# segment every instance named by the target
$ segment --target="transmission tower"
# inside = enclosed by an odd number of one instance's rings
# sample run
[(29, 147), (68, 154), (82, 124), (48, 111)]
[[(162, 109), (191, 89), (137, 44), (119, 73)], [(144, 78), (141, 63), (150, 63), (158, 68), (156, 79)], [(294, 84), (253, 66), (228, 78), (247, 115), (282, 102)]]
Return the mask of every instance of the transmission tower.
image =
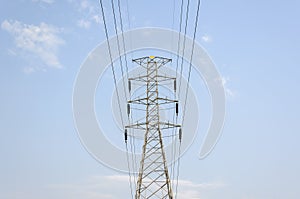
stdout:
[[(178, 102), (176, 99), (172, 99), (160, 96), (161, 84), (170, 81), (174, 86), (174, 92), (176, 92), (176, 78), (160, 74), (160, 68), (170, 62), (172, 60), (167, 58), (150, 56), (151, 57), (144, 57), (132, 60), (134, 62), (141, 66), (143, 71), (142, 74), (136, 77), (132, 77), (128, 79), (128, 88), (131, 93), (131, 84), (137, 82), (144, 85), (146, 89), (144, 95), (128, 101), (127, 109), (128, 115), (130, 114), (132, 105), (142, 106), (142, 109), (145, 110), (145, 119), (142, 121), (135, 121), (125, 127), (125, 140), (127, 143), (128, 129), (138, 129), (144, 131), (144, 141), (142, 151), (142, 157), (140, 162), (140, 166), (136, 184), (135, 199), (173, 199), (174, 197), (171, 184), (170, 176), (168, 169), (163, 140), (164, 132), (172, 128), (180, 128), (180, 125), (175, 124), (168, 121), (161, 121), (160, 113), (162, 105), (168, 104), (173, 106), (178, 117)], [(179, 129), (179, 138), (181, 141), (181, 129)]]

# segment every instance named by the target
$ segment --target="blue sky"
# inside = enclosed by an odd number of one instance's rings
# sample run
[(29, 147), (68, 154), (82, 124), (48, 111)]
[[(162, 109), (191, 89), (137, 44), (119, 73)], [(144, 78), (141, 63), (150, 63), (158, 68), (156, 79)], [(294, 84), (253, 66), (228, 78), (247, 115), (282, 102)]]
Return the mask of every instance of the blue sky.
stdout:
[[(300, 160), (299, 156), (300, 146), (299, 106), (300, 62), (300, 29), (299, 14), (300, 2), (295, 0), (281, 1), (206, 1), (202, 2), (197, 40), (208, 52), (226, 82), (227, 97), (226, 120), (222, 136), (213, 152), (204, 160), (198, 160), (199, 147), (203, 135), (199, 135), (194, 144), (181, 160), (179, 198), (215, 199), (219, 198), (232, 199), (264, 199), (299, 198)], [(102, 21), (99, 17), (99, 8), (98, 1), (86, 0), (17, 0), (13, 1), (1, 1), (0, 12), (0, 58), (1, 62), (0, 83), (1, 94), (0, 103), (0, 155), (2, 159), (0, 166), (0, 199), (57, 199), (128, 198), (129, 188), (126, 175), (109, 169), (92, 158), (84, 149), (79, 140), (74, 126), (72, 110), (72, 99), (73, 85), (81, 64), (92, 49), (105, 40)], [(172, 26), (172, 1), (146, 1), (128, 0), (130, 24), (125, 21), (125, 29), (150, 26), (178, 29), (178, 19)], [(112, 22), (108, 1), (104, 1), (110, 22)], [(177, 1), (175, 16), (178, 17), (179, 6)], [(125, 11), (125, 1), (121, 1), (123, 6)], [(119, 187), (119, 192), (115, 191), (115, 187)], [(187, 33), (191, 35), (191, 28)]]

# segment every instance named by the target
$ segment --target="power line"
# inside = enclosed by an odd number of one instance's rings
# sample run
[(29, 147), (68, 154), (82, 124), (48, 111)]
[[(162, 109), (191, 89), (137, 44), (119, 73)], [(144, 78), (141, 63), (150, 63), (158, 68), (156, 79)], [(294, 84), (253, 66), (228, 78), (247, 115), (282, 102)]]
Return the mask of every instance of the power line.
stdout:
[[(175, 160), (175, 156), (173, 152), (175, 150), (174, 147), (175, 147), (172, 143), (171, 154), (171, 164), (170, 175), (172, 179), (174, 178), (173, 175), (174, 173), (175, 161), (172, 160)], [(172, 21), (172, 29), (174, 29), (175, 23), (175, 8), (176, 0), (173, 0), (173, 4)], [(174, 40), (174, 34), (172, 34), (172, 41), (171, 39), (172, 43), (172, 48), (173, 50)], [(175, 129), (172, 129), (172, 139), (174, 139), (175, 133)], [(172, 122), (175, 123), (175, 112), (174, 111), (173, 116)], [(174, 89), (174, 99), (175, 99), (177, 95), (176, 94), (176, 89)], [(173, 63), (173, 60), (171, 63), (171, 68), (174, 68), (172, 67)], [(175, 56), (171, 53), (169, 54), (173, 57)], [(172, 189), (174, 188), (172, 182)], [(177, 71), (176, 74), (174, 75), (177, 75)], [(176, 124), (177, 122), (176, 120)], [(177, 120), (177, 117), (176, 119)]]
[[(116, 88), (117, 100), (117, 101), (119, 109), (121, 116), (120, 115), (121, 119), (122, 126), (124, 126), (124, 123), (122, 111), (120, 103), (120, 98), (117, 86), (117, 82), (116, 77), (115, 70), (112, 57), (111, 48), (109, 40), (109, 36), (106, 21), (105, 14), (102, 0), (99, 0), (100, 8), (101, 6), (102, 17), (104, 25), (106, 38), (111, 63), (111, 67), (113, 75), (115, 90)], [(129, 161), (127, 157), (129, 173), (129, 177), (131, 193), (132, 199), (133, 197), (132, 189), (131, 178), (131, 174), (130, 170)], [(127, 147), (127, 143), (126, 146), (126, 151), (128, 151)]]
[(121, 32), (122, 39), (124, 52), (125, 63), (127, 75), (127, 79), (128, 77), (128, 66), (127, 57), (126, 48), (124, 36), (124, 31), (122, 17), (121, 7), (120, 0), (118, 0), (118, 7), (119, 17)]
[[(121, 32), (123, 46), (125, 62), (127, 78), (127, 80), (129, 76), (128, 65), (127, 57), (126, 46), (124, 36), (123, 20), (122, 19), (121, 5), (120, 0), (118, 0), (118, 7), (119, 17)], [(136, 169), (135, 162), (136, 162), (135, 155), (135, 148), (134, 129), (132, 129), (133, 139), (131, 136), (130, 139), (130, 144), (132, 164), (133, 172), (134, 182), (136, 182), (135, 174), (134, 173)], [(129, 15), (129, 9), (127, 12), (128, 19), (128, 23), (130, 24)], [(128, 121), (133, 120), (131, 115), (131, 119), (128, 115)], [(127, 1), (127, 7), (128, 5), (128, 0)], [(130, 98), (130, 93), (129, 95), (129, 100)]]
[(181, 1), (180, 15), (179, 30), (178, 36), (179, 36), (178, 40), (177, 51), (177, 58), (176, 62), (177, 60), (176, 69), (176, 80), (177, 78), (177, 73), (179, 65), (179, 57), (180, 45), (181, 35), (182, 27), (181, 29), (182, 25), (183, 11), (184, 0)]
[(195, 43), (196, 36), (198, 24), (199, 16), (200, 7), (201, 3), (201, 0), (198, 0), (197, 9), (195, 24), (194, 29), (193, 39), (192, 50), (190, 60), (188, 76), (188, 83), (187, 83), (188, 85), (186, 89), (185, 100), (183, 115), (182, 121), (182, 125), (184, 124), (185, 114), (186, 110), (187, 100), (189, 88), (189, 84), (191, 75), (192, 63), (194, 53)]
[[(180, 13), (179, 27), (178, 38), (177, 48), (176, 65), (176, 80), (178, 76), (179, 58), (179, 54), (181, 43), (181, 38), (182, 26), (183, 16), (184, 0), (181, 0)], [(172, 144), (172, 156), (174, 157), (174, 161), (175, 159), (176, 157), (176, 148), (177, 143), (175, 138), (175, 142), (174, 147)], [(171, 166), (172, 175), (173, 173), (172, 179), (176, 178), (175, 177), (175, 173), (176, 161), (175, 160), (174, 163), (172, 167)], [(178, 118), (176, 118), (176, 123), (178, 122)], [(179, 92), (177, 92), (178, 94), (178, 98), (180, 97), (179, 94)], [(175, 94), (176, 96), (176, 92), (175, 90)]]
[[(186, 111), (187, 99), (188, 93), (190, 80), (191, 74), (192, 63), (194, 51), (196, 35), (197, 31), (199, 16), (200, 7), (201, 3), (201, 0), (198, 0), (196, 16), (195, 23), (194, 27), (193, 40), (191, 55), (189, 65), (188, 75), (187, 88), (186, 88), (184, 104), (182, 119), (182, 125), (183, 127), (185, 116)], [(188, 19), (189, 9), (190, 0), (188, 0), (187, 6), (185, 26), (185, 31), (184, 35), (185, 35), (183, 43), (183, 52), (181, 62), (181, 70), (180, 72), (182, 78), (183, 64), (183, 59), (185, 51), (186, 34), (187, 30)], [(181, 143), (180, 141), (179, 149), (177, 170), (176, 185), (176, 189), (175, 194), (176, 192), (176, 197), (177, 199), (178, 187), (179, 171), (180, 163), (181, 147)], [(179, 88), (179, 92), (177, 93), (180, 93), (181, 85), (182, 82), (180, 77)]]
[(184, 58), (186, 42), (187, 29), (189, 16), (190, 0), (188, 0), (187, 3), (186, 14), (185, 23), (184, 36), (183, 45), (183, 49), (181, 59), (180, 75), (179, 86), (178, 93), (180, 93), (181, 89), (182, 78), (183, 68), (184, 59), (182, 58)]
[[(129, 170), (128, 172), (129, 174), (130, 187), (131, 195), (132, 199), (134, 198), (133, 193), (133, 189), (131, 179), (131, 174), (130, 169)], [(128, 162), (129, 158), (128, 150), (127, 141), (126, 143), (126, 149), (127, 163), (128, 168), (131, 168), (130, 167), (130, 165), (129, 160)]]
[[(111, 0), (111, 5), (113, 14), (115, 31), (117, 39), (118, 50), (120, 63), (121, 67), (122, 79), (123, 83), (123, 87), (125, 95), (126, 101), (128, 101), (126, 88), (125, 87), (125, 82), (122, 57), (121, 58), (121, 53), (120, 42), (118, 33), (116, 16), (114, 0)], [(120, 1), (118, 0), (117, 6), (118, 6), (119, 19), (121, 28), (121, 34), (123, 46), (124, 54), (125, 58), (126, 72), (126, 77), (128, 80), (128, 70), (126, 54), (125, 41), (124, 39), (123, 28), (122, 16), (120, 6)], [(132, 141), (131, 137), (129, 143), (130, 141), (131, 156), (132, 162), (133, 160), (133, 153), (132, 149), (133, 149), (132, 145)], [(129, 162), (128, 151), (128, 150), (126, 151), (127, 155), (128, 166), (130, 166)], [(131, 191), (132, 189), (132, 181), (131, 183), (130, 181)], [(128, 121), (130, 121), (130, 118), (128, 114)], [(131, 166), (133, 167), (132, 169), (134, 172), (134, 165)], [(134, 181), (135, 179), (135, 175), (133, 175), (134, 177)], [(127, 141), (126, 143), (126, 148), (127, 146)], [(131, 181), (131, 179), (129, 180)]]
[(178, 157), (177, 171), (176, 182), (175, 197), (177, 199), (178, 193), (178, 189), (179, 175), (180, 162), (181, 148), (181, 141), (179, 145), (179, 150), (178, 154), (179, 158)]
[[(111, 5), (113, 14), (114, 26), (116, 36), (117, 40), (118, 51), (119, 55), (120, 65), (122, 76), (123, 77), (124, 77), (123, 63), (121, 55), (120, 43), (119, 38), (117, 27), (117, 22), (116, 18), (115, 9), (114, 0), (111, 0)], [(126, 100), (127, 102), (128, 98), (127, 100), (127, 94), (125, 86), (125, 82), (124, 78), (123, 78), (122, 79), (123, 83), (123, 87)]]
[(108, 47), (109, 54), (111, 63), (111, 67), (113, 75), (115, 90), (116, 88), (117, 101), (119, 108), (119, 110), (121, 114), (121, 122), (124, 127), (124, 123), (122, 111), (120, 103), (120, 98), (119, 93), (117, 87), (117, 83), (115, 70), (113, 61), (112, 57), (111, 48), (109, 40), (109, 36), (106, 21), (105, 14), (102, 0), (99, 0), (100, 5), (101, 9), (103, 22), (104, 24), (106, 39)]
[[(185, 51), (185, 47), (187, 30), (188, 23), (189, 17), (190, 0), (187, 1), (185, 16), (184, 38), (183, 43), (183, 48), (181, 58), (180, 77), (179, 81), (178, 98), (179, 98), (181, 86), (183, 67), (183, 59)], [(183, 18), (183, 14), (184, 0), (181, 1), (180, 18), (179, 37), (178, 43), (177, 54), (177, 59), (176, 74), (176, 78), (177, 76), (179, 64), (179, 54), (181, 42), (181, 35)], [(180, 157), (180, 151), (181, 143), (180, 141), (179, 150), (179, 151), (177, 163), (177, 171), (176, 184), (174, 180), (174, 183), (176, 188), (175, 190), (176, 198), (177, 196), (178, 179), (179, 175)], [(175, 179), (175, 173), (176, 161), (172, 169), (173, 171), (173, 179)], [(175, 139), (175, 143), (174, 156), (176, 159), (176, 152), (177, 146), (176, 148), (177, 143)], [(176, 124), (178, 119), (179, 118), (176, 118)]]

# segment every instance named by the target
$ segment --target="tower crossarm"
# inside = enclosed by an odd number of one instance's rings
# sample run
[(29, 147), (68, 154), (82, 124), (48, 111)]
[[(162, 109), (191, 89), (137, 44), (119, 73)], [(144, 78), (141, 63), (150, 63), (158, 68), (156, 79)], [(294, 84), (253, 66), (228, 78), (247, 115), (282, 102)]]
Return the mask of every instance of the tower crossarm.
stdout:
[[(177, 79), (174, 77), (170, 77), (166, 75), (155, 75), (154, 77), (153, 75), (154, 81), (155, 83), (155, 81), (160, 82), (173, 81)], [(132, 78), (128, 78), (129, 81), (134, 81), (147, 83), (148, 81), (148, 76), (146, 75), (142, 75), (144, 76), (139, 76)]]
[[(181, 125), (168, 122), (160, 122), (155, 125), (160, 125), (160, 128), (161, 130), (173, 128), (180, 128), (181, 126)], [(147, 128), (147, 124), (149, 123), (145, 122), (142, 122), (133, 124), (129, 125), (126, 125), (125, 128), (131, 128), (135, 129), (146, 130)]]
[(158, 104), (162, 105), (163, 104), (177, 103), (178, 101), (179, 100), (174, 100), (166, 98), (157, 97), (153, 99), (144, 98), (140, 98), (132, 100), (129, 100), (128, 103), (133, 104), (141, 104), (145, 105)]
[(167, 64), (167, 63), (172, 61), (172, 59), (171, 59), (160, 57), (148, 56), (150, 57), (144, 57), (136, 59), (133, 59), (132, 61), (143, 67), (147, 69), (147, 65), (150, 63), (155, 63), (157, 65), (157, 69), (166, 64)]

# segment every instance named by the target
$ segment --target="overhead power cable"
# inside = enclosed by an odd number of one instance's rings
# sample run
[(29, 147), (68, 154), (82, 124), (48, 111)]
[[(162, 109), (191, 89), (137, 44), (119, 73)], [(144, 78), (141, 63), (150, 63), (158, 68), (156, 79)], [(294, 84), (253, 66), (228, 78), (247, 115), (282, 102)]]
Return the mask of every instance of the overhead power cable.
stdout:
[[(178, 38), (177, 48), (176, 65), (176, 80), (178, 77), (179, 59), (179, 55), (181, 44), (181, 38), (182, 26), (183, 16), (184, 0), (181, 0), (180, 11), (179, 27)], [(176, 152), (177, 144), (176, 139), (175, 137), (175, 142), (174, 147), (172, 144), (172, 155), (174, 160), (176, 159)], [(171, 165), (171, 169), (172, 179), (175, 179), (175, 173), (176, 161), (174, 161), (175, 162)], [(176, 124), (178, 121), (178, 116), (176, 119)], [(180, 97), (179, 94), (179, 92), (177, 92), (178, 94), (178, 98)], [(175, 13), (175, 6), (174, 7), (173, 13), (174, 11)], [(174, 6), (175, 5), (175, 1), (177, 0), (174, 0)], [(173, 186), (175, 182), (174, 180), (173, 184)], [(176, 96), (176, 93), (175, 94)]]
[[(127, 56), (125, 40), (124, 35), (123, 17), (122, 15), (121, 6), (120, 0), (117, 0), (118, 4), (118, 9), (120, 25), (122, 39), (124, 54), (125, 62), (126, 72), (127, 80), (129, 77), (129, 73)], [(136, 181), (135, 175), (134, 173), (136, 169), (136, 164), (135, 166), (136, 161), (135, 156), (136, 153), (135, 148), (135, 141), (134, 137), (135, 137), (134, 129), (131, 129), (132, 133), (132, 136), (130, 136), (130, 146), (131, 152), (132, 166), (133, 170), (134, 184)], [(128, 23), (130, 24), (129, 17), (129, 9), (127, 12), (128, 19)], [(128, 115), (128, 121), (129, 121), (133, 120), (131, 114), (131, 119)], [(127, 1), (126, 3), (128, 7), (128, 0)], [(130, 93), (128, 98), (130, 99)]]
[(124, 123), (122, 111), (120, 103), (120, 98), (119, 93), (117, 87), (117, 83), (115, 70), (113, 61), (112, 56), (111, 48), (110, 44), (108, 31), (107, 26), (105, 15), (103, 4), (102, 0), (99, 0), (100, 6), (101, 7), (102, 17), (104, 25), (106, 40), (107, 42), (109, 55), (111, 63), (111, 69), (113, 74), (114, 86), (116, 90), (117, 99), (118, 107), (119, 105), (119, 110), (121, 114), (121, 121), (123, 127), (124, 125)]
[(123, 17), (122, 16), (121, 7), (120, 0), (118, 0), (118, 7), (119, 17), (121, 32), (122, 39), (124, 52), (125, 63), (127, 75), (127, 80), (128, 78), (128, 64), (127, 57), (126, 48), (124, 34), (123, 20), (122, 19)]
[(180, 93), (181, 89), (182, 78), (183, 72), (183, 68), (184, 58), (185, 52), (186, 42), (187, 30), (189, 17), (190, 1), (190, 0), (187, 1), (186, 14), (185, 21), (184, 36), (183, 45), (183, 49), (181, 57), (180, 75), (179, 84), (178, 93)]
[(193, 37), (193, 41), (191, 55), (189, 63), (188, 79), (187, 81), (188, 87), (187, 85), (185, 96), (185, 101), (183, 115), (182, 121), (182, 125), (184, 124), (185, 114), (186, 112), (187, 100), (189, 88), (189, 84), (191, 76), (192, 63), (193, 59), (195, 44), (196, 40), (197, 26), (198, 28), (199, 15), (201, 3), (201, 0), (198, 0), (196, 16), (194, 30)]
[(111, 4), (113, 16), (114, 23), (114, 27), (117, 40), (118, 51), (120, 64), (121, 71), (123, 84), (123, 87), (126, 101), (128, 101), (126, 88), (125, 87), (124, 72), (123, 67), (123, 63), (122, 59), (121, 54), (120, 42), (118, 32), (117, 22), (115, 10), (114, 0), (111, 0)]
[[(190, 0), (187, 0), (186, 10), (185, 15), (185, 19), (184, 34), (182, 50), (181, 58), (180, 73), (179, 85), (178, 92), (178, 99), (180, 96), (181, 87), (183, 68), (183, 59), (185, 52), (186, 39), (187, 31), (189, 16), (190, 4)], [(183, 14), (184, 0), (182, 0), (181, 6), (180, 21), (180, 30), (179, 36), (177, 56), (177, 61), (176, 74), (177, 76), (179, 64), (179, 58), (180, 44), (181, 32), (182, 28)], [(181, 141), (179, 144), (178, 158), (177, 163), (177, 172), (175, 190), (175, 194), (177, 198), (177, 191), (179, 174), (180, 160), (180, 155)], [(176, 158), (176, 148), (178, 147), (175, 147), (174, 153)], [(173, 169), (174, 170), (176, 165), (175, 164)], [(173, 174), (175, 175), (175, 171)], [(177, 124), (177, 121), (176, 122)], [(176, 145), (176, 142), (175, 143)]]
[(181, 0), (180, 16), (179, 27), (178, 40), (177, 51), (176, 70), (176, 80), (177, 78), (177, 73), (179, 65), (179, 56), (181, 37), (182, 26), (183, 10), (184, 0)]
[[(186, 113), (187, 101), (189, 86), (191, 75), (192, 64), (194, 52), (196, 37), (198, 25), (200, 8), (201, 4), (201, 0), (198, 0), (197, 6), (196, 17), (194, 26), (193, 39), (192, 47), (190, 60), (189, 61), (188, 78), (187, 83), (187, 87), (185, 92), (185, 96), (183, 112), (182, 121), (182, 126), (184, 125), (185, 113)], [(179, 172), (181, 147), (181, 143), (180, 142), (179, 150), (179, 154), (177, 171), (176, 184), (176, 197), (177, 199), (178, 186)], [(182, 63), (181, 68), (182, 70), (183, 60), (183, 55), (182, 57)], [(182, 77), (182, 73), (181, 71), (181, 75)], [(188, 17), (188, 12), (187, 15)], [(187, 23), (187, 20), (186, 21)], [(186, 34), (185, 35), (186, 37)], [(184, 51), (183, 52), (184, 54)], [(181, 82), (180, 83), (181, 85)], [(179, 88), (180, 90), (180, 87)]]
[[(124, 126), (124, 123), (122, 111), (120, 103), (120, 97), (119, 92), (117, 88), (117, 85), (116, 74), (112, 57), (111, 46), (110, 44), (108, 30), (106, 20), (103, 3), (102, 0), (99, 0), (99, 3), (101, 8), (102, 18), (104, 26), (106, 39), (107, 43), (108, 49), (111, 65), (112, 72), (113, 74), (114, 86), (116, 90), (117, 100), (118, 106), (119, 108), (122, 126)], [(133, 198), (132, 183), (131, 177), (131, 173), (129, 164), (128, 165), (129, 173), (129, 177), (131, 193), (132, 198)], [(126, 149), (128, 152), (127, 146), (126, 144)], [(127, 157), (128, 164), (129, 162), (128, 158)], [(113, 11), (114, 13), (114, 8)]]

